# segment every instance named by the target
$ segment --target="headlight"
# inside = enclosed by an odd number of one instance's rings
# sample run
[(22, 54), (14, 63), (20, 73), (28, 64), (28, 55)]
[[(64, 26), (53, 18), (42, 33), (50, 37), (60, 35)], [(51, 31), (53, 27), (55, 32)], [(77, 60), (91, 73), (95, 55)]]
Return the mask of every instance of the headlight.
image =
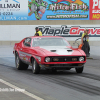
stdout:
[(50, 58), (48, 57), (46, 57), (45, 60), (45, 62), (50, 62)]
[(80, 61), (84, 61), (84, 57), (80, 57), (79, 60)]
[(38, 60), (40, 63), (41, 61), (41, 57), (35, 56)]

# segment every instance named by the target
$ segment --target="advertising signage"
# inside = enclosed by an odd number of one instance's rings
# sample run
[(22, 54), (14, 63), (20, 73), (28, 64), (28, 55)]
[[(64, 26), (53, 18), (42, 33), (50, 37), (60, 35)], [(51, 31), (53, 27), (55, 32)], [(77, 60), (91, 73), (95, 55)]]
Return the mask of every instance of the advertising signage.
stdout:
[(100, 0), (0, 0), (0, 20), (4, 21), (5, 20), (100, 20)]
[(0, 0), (0, 20), (28, 20), (27, 14), (28, 10), (27, 5), (28, 5), (28, 1), (26, 0)]
[(89, 20), (89, 0), (45, 0), (41, 1), (43, 0), (38, 0), (38, 3), (36, 2), (37, 0), (29, 0), (29, 6), (28, 4), (29, 9), (28, 12), (29, 10), (28, 16), (29, 14), (29, 20)]
[(89, 20), (89, 0), (0, 0), (0, 20)]
[(100, 20), (100, 0), (90, 0), (90, 20)]
[(56, 36), (71, 37), (81, 37), (84, 32), (85, 29), (88, 29), (89, 31), (88, 35), (89, 33), (89, 37), (100, 37), (100, 29), (99, 25), (95, 25), (95, 28), (94, 25), (77, 25), (79, 26), (74, 25), (70, 25), (66, 26), (67, 25), (60, 25), (62, 26), (58, 25), (42, 25), (44, 26), (40, 25), (42, 26), (38, 26), (39, 30), (41, 31), (44, 36)]

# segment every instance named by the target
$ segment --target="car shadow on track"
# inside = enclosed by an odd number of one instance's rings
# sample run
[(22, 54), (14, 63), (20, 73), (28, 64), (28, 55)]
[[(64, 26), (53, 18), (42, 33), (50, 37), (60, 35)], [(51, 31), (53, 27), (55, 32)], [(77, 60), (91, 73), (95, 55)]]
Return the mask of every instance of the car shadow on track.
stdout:
[(55, 72), (50, 71), (52, 70), (41, 70), (39, 74), (34, 74), (32, 73), (32, 69), (30, 68), (26, 70), (18, 70), (15, 68), (12, 69), (19, 72), (30, 74), (39, 76), (37, 75), (77, 75), (76, 71), (74, 70), (58, 70)]

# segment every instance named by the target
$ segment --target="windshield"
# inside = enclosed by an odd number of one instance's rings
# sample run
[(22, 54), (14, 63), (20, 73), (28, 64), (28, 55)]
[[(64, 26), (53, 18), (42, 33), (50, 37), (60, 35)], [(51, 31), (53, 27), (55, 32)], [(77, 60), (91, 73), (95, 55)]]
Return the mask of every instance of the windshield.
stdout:
[(47, 38), (35, 38), (34, 37), (33, 42), (32, 46), (34, 47), (39, 46), (69, 46), (68, 42), (63, 38), (49, 38), (45, 37)]

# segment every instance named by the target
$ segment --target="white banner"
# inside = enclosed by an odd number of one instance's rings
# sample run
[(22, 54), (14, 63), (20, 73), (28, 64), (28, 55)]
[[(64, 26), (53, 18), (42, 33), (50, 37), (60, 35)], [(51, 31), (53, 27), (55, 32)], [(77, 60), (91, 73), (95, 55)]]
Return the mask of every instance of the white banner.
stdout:
[(80, 38), (81, 38), (81, 36), (84, 31), (84, 29), (89, 29), (89, 40), (92, 41), (100, 41), (100, 25), (0, 25), (0, 41), (19, 41), (26, 37), (30, 36), (34, 36), (35, 32), (35, 27), (39, 27), (40, 31), (44, 34), (42, 35), (49, 36), (60, 36), (67, 37), (65, 38), (69, 41), (75, 41), (75, 39)]

